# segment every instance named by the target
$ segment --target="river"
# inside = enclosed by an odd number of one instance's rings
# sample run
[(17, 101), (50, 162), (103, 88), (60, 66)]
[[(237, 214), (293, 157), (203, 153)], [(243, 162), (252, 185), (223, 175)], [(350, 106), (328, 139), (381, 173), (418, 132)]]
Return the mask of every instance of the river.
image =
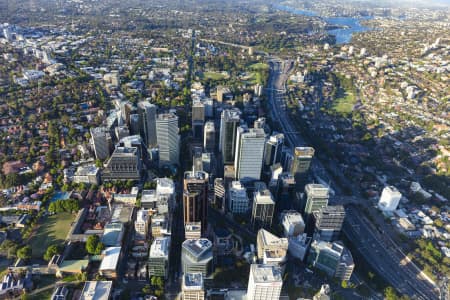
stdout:
[[(367, 20), (372, 18), (370, 17), (359, 18), (347, 17), (327, 17), (322, 19), (330, 25), (332, 25), (343, 27), (326, 31), (335, 36), (337, 44), (342, 44), (350, 42), (352, 37), (352, 34), (356, 32), (362, 32), (370, 30), (370, 28), (361, 25), (360, 22), (362, 20)], [(299, 10), (288, 6), (280, 5), (274, 5), (275, 8), (279, 10), (290, 12), (294, 14), (302, 15), (312, 17), (316, 16), (320, 17), (315, 11)]]

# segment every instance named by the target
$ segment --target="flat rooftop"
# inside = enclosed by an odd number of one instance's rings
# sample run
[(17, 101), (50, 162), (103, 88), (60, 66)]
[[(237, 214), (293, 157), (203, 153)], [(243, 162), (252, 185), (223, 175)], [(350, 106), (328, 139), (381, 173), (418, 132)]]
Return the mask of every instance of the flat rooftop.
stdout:
[(155, 258), (157, 257), (161, 257), (168, 258), (169, 252), (170, 238), (168, 237), (159, 237), (161, 238), (156, 238), (151, 245), (149, 254), (149, 258), (151, 257)]
[(200, 256), (206, 251), (212, 248), (212, 242), (207, 239), (203, 238), (199, 239), (188, 239), (183, 242), (182, 246), (190, 252), (195, 256)]
[(282, 275), (281, 268), (275, 265), (251, 264), (250, 272), (254, 275), (253, 276), (255, 283), (265, 283), (278, 282), (282, 282)]
[(82, 300), (108, 300), (110, 296), (112, 287), (112, 281), (87, 281), (84, 286), (79, 299)]
[(203, 289), (203, 278), (202, 273), (187, 273), (183, 275), (183, 289), (194, 289), (196, 290)]

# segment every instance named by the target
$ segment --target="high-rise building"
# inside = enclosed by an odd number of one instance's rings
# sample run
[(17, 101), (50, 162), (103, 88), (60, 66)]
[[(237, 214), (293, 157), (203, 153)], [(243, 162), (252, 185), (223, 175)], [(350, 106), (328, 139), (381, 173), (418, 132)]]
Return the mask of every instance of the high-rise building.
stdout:
[(255, 264), (251, 264), (250, 271), (249, 280), (247, 294), (247, 300), (273, 300), (280, 299), (280, 296), (283, 282), (282, 277), (282, 272), (279, 266), (273, 265)]
[(284, 136), (282, 133), (278, 133), (271, 136), (270, 137), (266, 142), (265, 146), (264, 159), (264, 166), (265, 170), (269, 170), (271, 166), (277, 163), (281, 163), (281, 157), (284, 140)]
[(131, 114), (135, 114), (137, 111), (135, 106), (130, 102), (126, 101), (122, 101), (120, 104), (120, 106), (121, 116), (127, 126), (130, 126), (130, 118)]
[(215, 126), (213, 121), (209, 121), (205, 123), (204, 130), (204, 143), (203, 145), (206, 152), (210, 152), (214, 153), (216, 145), (215, 140)]
[(261, 129), (257, 129), (253, 128), (248, 130), (246, 127), (242, 126), (237, 129), (237, 139), (234, 165), (235, 169), (235, 178), (242, 181), (253, 181), (260, 180), (261, 176), (263, 156), (264, 156), (265, 132)]
[(289, 210), (291, 211), (284, 211), (281, 215), (281, 223), (283, 227), (285, 236), (288, 237), (296, 236), (302, 234), (303, 234), (305, 228), (305, 224), (302, 217), (300, 213), (294, 210)]
[(202, 273), (185, 273), (187, 274), (183, 274), (182, 287), (182, 299), (185, 300), (204, 300), (205, 298), (205, 293), (204, 288), (203, 277)]
[(205, 120), (205, 106), (202, 101), (198, 100), (193, 102), (192, 107), (192, 126), (193, 134), (194, 138), (200, 139), (203, 138), (203, 128)]
[(173, 165), (179, 163), (179, 146), (180, 140), (178, 122), (178, 118), (175, 114), (171, 113), (167, 113), (163, 114), (158, 114), (156, 121), (156, 128), (157, 140), (159, 148), (159, 157), (160, 165)]
[(294, 151), (294, 157), (293, 162), (291, 168), (291, 173), (295, 178), (297, 185), (303, 182), (305, 182), (307, 173), (309, 170), (311, 162), (313, 158), (315, 152), (314, 148), (310, 147), (296, 147)]
[(201, 222), (191, 222), (185, 224), (185, 239), (200, 239), (201, 237)]
[(96, 159), (103, 160), (104, 160), (109, 157), (112, 144), (111, 136), (107, 128), (103, 127), (99, 127), (95, 128), (91, 128), (90, 132), (91, 136), (91, 143), (95, 153)]
[(383, 211), (387, 211), (391, 212), (397, 209), (397, 207), (401, 199), (402, 195), (395, 186), (388, 186), (383, 189), (383, 190), (380, 198), (378, 204), (378, 208)]
[(315, 221), (315, 235), (318, 239), (326, 241), (333, 241), (338, 239), (342, 228), (345, 216), (345, 209), (341, 204), (336, 206), (328, 206), (321, 208), (318, 212), (314, 213)]
[(324, 241), (318, 241), (316, 240), (311, 243), (310, 252), (308, 256), (308, 262), (312, 264), (314, 267), (326, 272), (330, 276), (336, 277), (341, 280), (349, 280), (355, 266), (351, 253), (341, 242), (334, 242), (332, 243)]
[(139, 135), (141, 130), (140, 127), (139, 120), (139, 116), (136, 112), (135, 114), (130, 114), (130, 123), (129, 127), (131, 135)]
[(309, 219), (309, 218), (314, 212), (318, 212), (322, 208), (328, 206), (329, 194), (329, 188), (321, 184), (307, 184), (305, 188), (306, 197), (306, 201), (304, 213), (305, 219)]
[(262, 117), (254, 121), (254, 126), (252, 127), (262, 129), (264, 130), (266, 125), (266, 118)]
[(259, 190), (254, 193), (252, 213), (252, 223), (254, 227), (260, 228), (262, 227), (267, 228), (271, 226), (273, 218), (274, 213), (275, 205), (272, 195), (268, 189), (262, 189), (264, 190)]
[(222, 112), (221, 117), (220, 133), (219, 144), (219, 149), (222, 154), (223, 164), (230, 164), (234, 163), (237, 135), (237, 129), (239, 125), (240, 121), (240, 117), (241, 113), (239, 109), (235, 108), (233, 109), (227, 109)]
[(308, 250), (312, 239), (311, 237), (308, 237), (306, 233), (304, 233), (296, 236), (292, 236), (288, 238), (289, 242), (289, 245), (288, 250), (291, 256), (301, 260), (302, 262), (305, 258)]
[(135, 224), (135, 228), (136, 238), (138, 239), (142, 239), (146, 240), (148, 235), (149, 224), (149, 220), (150, 218), (148, 214), (148, 210), (141, 209), (137, 211), (137, 212)]
[(156, 123), (156, 119), (157, 107), (153, 104), (147, 101), (142, 101), (138, 103), (138, 111), (140, 127), (140, 133), (147, 147), (155, 147), (157, 144)]
[(285, 172), (286, 173), (281, 173), (278, 177), (276, 196), (276, 211), (279, 212), (291, 209), (299, 206), (296, 200), (296, 184), (294, 176), (289, 173)]
[(185, 224), (193, 222), (201, 222), (203, 232), (207, 229), (207, 204), (208, 182), (208, 174), (204, 172), (193, 172), (189, 171), (184, 174), (183, 204), (184, 222)]
[(103, 171), (102, 176), (102, 180), (140, 180), (141, 177), (142, 165), (138, 148), (134, 147), (116, 147), (116, 148), (110, 158), (107, 160), (105, 169)]
[(182, 244), (182, 253), (181, 257), (182, 265), (182, 270), (184, 274), (189, 273), (202, 273), (203, 277), (208, 277), (212, 273), (213, 269), (213, 246), (212, 242), (207, 239), (201, 238), (203, 239), (189, 239), (185, 240)]
[(225, 194), (225, 187), (224, 180), (221, 178), (215, 178), (214, 181), (214, 204), (223, 211), (225, 211), (226, 207)]
[(233, 181), (230, 186), (228, 193), (228, 197), (229, 211), (233, 213), (234, 214), (243, 214), (247, 212), (249, 208), (249, 200), (247, 194), (246, 188), (238, 181)]
[(170, 237), (157, 237), (151, 245), (147, 264), (149, 276), (158, 276), (163, 277), (167, 279), (168, 273), (169, 258), (170, 242)]
[(259, 229), (257, 236), (257, 255), (260, 262), (264, 264), (274, 264), (280, 266), (283, 270), (285, 261), (287, 260), (288, 242), (288, 238), (280, 238), (269, 232), (263, 229)]

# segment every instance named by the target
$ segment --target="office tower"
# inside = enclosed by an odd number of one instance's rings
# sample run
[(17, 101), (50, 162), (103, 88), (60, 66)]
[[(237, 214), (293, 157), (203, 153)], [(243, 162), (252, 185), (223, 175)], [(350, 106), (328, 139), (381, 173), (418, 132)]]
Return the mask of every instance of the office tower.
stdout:
[(159, 154), (160, 166), (179, 164), (179, 146), (180, 140), (178, 124), (178, 118), (175, 114), (171, 113), (166, 113), (164, 114), (158, 114), (156, 121), (156, 128), (157, 140), (159, 148)]
[(249, 201), (245, 187), (238, 181), (233, 181), (229, 189), (228, 193), (228, 197), (229, 211), (233, 213), (234, 214), (243, 214), (247, 212), (249, 208)]
[(115, 132), (116, 138), (117, 140), (121, 140), (121, 139), (126, 137), (130, 135), (130, 132), (127, 126), (118, 126), (116, 127), (115, 128)]
[(140, 133), (147, 147), (155, 147), (157, 144), (156, 123), (156, 119), (157, 107), (153, 104), (147, 101), (142, 101), (138, 103), (138, 111), (140, 127)]
[(137, 114), (130, 114), (130, 131), (131, 135), (139, 135), (141, 130), (140, 128), (139, 119), (139, 115)]
[(106, 166), (102, 174), (102, 180), (140, 180), (141, 177), (142, 165), (138, 148), (134, 147), (116, 147), (116, 148), (111, 156), (105, 164)]
[(216, 145), (215, 144), (215, 126), (213, 121), (209, 121), (205, 123), (204, 132), (204, 143), (203, 145), (206, 152), (210, 152), (214, 153)]
[(303, 233), (296, 236), (292, 236), (288, 238), (288, 244), (289, 242), (288, 251), (291, 256), (303, 261), (305, 258), (311, 242), (312, 238), (308, 237), (306, 233)]
[(261, 129), (255, 129), (253, 128), (249, 130), (246, 127), (242, 126), (237, 129), (237, 139), (234, 165), (235, 169), (235, 178), (242, 181), (250, 181), (261, 180), (262, 163), (264, 154), (265, 132)]
[(130, 135), (132, 136), (127, 136), (121, 139), (116, 145), (116, 147), (125, 147), (130, 148), (134, 147), (138, 149), (139, 156), (141, 160), (141, 161), (145, 161), (148, 157), (148, 153), (146, 148), (140, 135)]
[(328, 206), (329, 194), (329, 189), (321, 184), (307, 184), (305, 188), (306, 198), (306, 203), (304, 212), (305, 220), (310, 218), (314, 212), (318, 212), (322, 208)]
[(133, 114), (137, 112), (136, 108), (133, 105), (133, 104), (127, 101), (124, 101), (120, 103), (120, 107), (121, 115), (122, 119), (124, 120), (126, 125), (130, 128), (130, 118), (131, 114)]
[(401, 199), (402, 195), (397, 189), (396, 187), (392, 186), (386, 186), (383, 190), (380, 198), (378, 204), (378, 208), (383, 211), (386, 211), (391, 212), (397, 209), (397, 207)]
[(221, 178), (215, 178), (214, 183), (214, 205), (218, 208), (222, 210), (224, 212), (226, 208), (225, 195), (225, 187), (224, 180)]
[(202, 153), (201, 156), (202, 170), (208, 173), (209, 174), (216, 175), (211, 173), (215, 173), (215, 167), (214, 160), (215, 162), (214, 154), (210, 153)]
[(254, 128), (263, 129), (264, 131), (266, 123), (266, 119), (263, 117), (261, 117), (254, 121), (254, 126), (253, 126)]
[(191, 222), (185, 224), (185, 239), (200, 239), (201, 237), (201, 222)]
[(192, 169), (194, 173), (199, 171), (203, 171), (203, 167), (202, 156), (201, 149), (199, 152), (195, 151), (193, 157), (193, 165)]
[(204, 233), (207, 228), (207, 204), (208, 182), (208, 177), (207, 173), (203, 172), (185, 172), (184, 177), (183, 204), (184, 223), (186, 224), (192, 222), (201, 222), (202, 230)]
[(267, 264), (274, 264), (281, 267), (282, 271), (284, 269), (284, 265), (287, 259), (288, 243), (288, 238), (280, 238), (273, 234), (263, 229), (260, 229), (257, 234), (257, 255), (260, 263)]
[(264, 166), (265, 170), (269, 170), (269, 168), (277, 163), (281, 163), (281, 157), (284, 140), (284, 136), (282, 133), (278, 133), (271, 136), (270, 137), (266, 142), (265, 146), (264, 159)]
[(291, 211), (284, 211), (281, 215), (281, 223), (283, 227), (284, 231), (284, 235), (287, 237), (297, 236), (298, 235), (303, 234), (305, 228), (305, 224), (302, 217), (300, 213), (294, 210), (289, 210)]
[(278, 177), (276, 197), (276, 211), (279, 212), (291, 209), (299, 206), (296, 200), (296, 184), (294, 176), (289, 173), (285, 172), (286, 173), (281, 173)]
[(98, 127), (96, 128), (91, 128), (90, 132), (91, 136), (91, 143), (95, 153), (96, 159), (103, 160), (109, 157), (112, 143), (110, 134), (108, 130), (104, 127)]
[(250, 270), (249, 280), (247, 294), (247, 300), (273, 300), (280, 299), (280, 296), (283, 282), (282, 277), (282, 272), (279, 266), (274, 265), (252, 264)]
[(341, 204), (336, 206), (330, 206), (322, 207), (318, 212), (314, 213), (315, 219), (315, 236), (319, 239), (325, 241), (333, 241), (338, 239), (342, 228), (345, 216), (345, 209)]
[(181, 256), (182, 266), (182, 270), (184, 274), (189, 273), (202, 273), (203, 277), (208, 277), (212, 273), (213, 269), (213, 246), (212, 242), (207, 239), (201, 238), (203, 239), (189, 239), (185, 240), (182, 244), (182, 252)]
[(204, 98), (203, 101), (203, 103), (205, 107), (205, 117), (208, 118), (213, 118), (214, 116), (214, 103), (213, 99), (209, 98)]
[(148, 235), (149, 221), (150, 217), (148, 213), (148, 210), (141, 209), (137, 211), (135, 224), (135, 228), (136, 238), (138, 239), (142, 239), (146, 240)]
[(185, 300), (204, 300), (205, 298), (205, 294), (203, 282), (203, 277), (202, 273), (185, 273), (187, 274), (183, 274), (182, 287), (182, 299)]
[(316, 240), (311, 243), (310, 252), (308, 256), (308, 262), (317, 268), (325, 272), (330, 276), (336, 277), (340, 280), (349, 280), (355, 266), (351, 253), (341, 242), (334, 242), (332, 243), (324, 241), (318, 241)]
[(167, 279), (168, 275), (169, 256), (170, 244), (170, 237), (157, 237), (152, 243), (150, 248), (148, 260), (147, 264), (149, 276), (159, 276)]
[(275, 203), (273, 199), (272, 195), (268, 189), (259, 190), (254, 193), (253, 205), (252, 214), (252, 223), (254, 227), (259, 228), (263, 227), (266, 228), (271, 226), (275, 207)]
[(283, 170), (287, 170), (287, 171), (291, 172), (292, 167), (294, 159), (294, 156), (291, 149), (287, 147), (282, 147), (281, 162), (281, 164), (283, 168)]
[(240, 121), (240, 117), (241, 113), (239, 109), (235, 108), (233, 109), (227, 109), (222, 112), (221, 119), (220, 133), (219, 144), (219, 149), (222, 154), (222, 159), (224, 164), (234, 164), (235, 151), (236, 147), (237, 129), (239, 125)]
[(203, 138), (203, 128), (205, 120), (205, 105), (199, 100), (195, 101), (193, 101), (192, 110), (192, 126), (193, 134), (194, 138), (198, 139)]
[(305, 182), (307, 174), (309, 170), (311, 162), (313, 158), (315, 150), (311, 147), (296, 147), (294, 151), (294, 157), (293, 162), (291, 168), (291, 173), (295, 178), (297, 186), (301, 186), (301, 183)]

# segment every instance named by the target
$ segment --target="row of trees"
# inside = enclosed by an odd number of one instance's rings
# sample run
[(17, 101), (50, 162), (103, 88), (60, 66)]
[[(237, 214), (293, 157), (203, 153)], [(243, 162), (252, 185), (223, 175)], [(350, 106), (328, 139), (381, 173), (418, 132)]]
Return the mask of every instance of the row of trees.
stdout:
[(58, 200), (50, 203), (48, 209), (48, 211), (52, 213), (69, 212), (77, 212), (80, 208), (79, 203), (77, 200), (73, 199), (70, 199), (66, 200)]

